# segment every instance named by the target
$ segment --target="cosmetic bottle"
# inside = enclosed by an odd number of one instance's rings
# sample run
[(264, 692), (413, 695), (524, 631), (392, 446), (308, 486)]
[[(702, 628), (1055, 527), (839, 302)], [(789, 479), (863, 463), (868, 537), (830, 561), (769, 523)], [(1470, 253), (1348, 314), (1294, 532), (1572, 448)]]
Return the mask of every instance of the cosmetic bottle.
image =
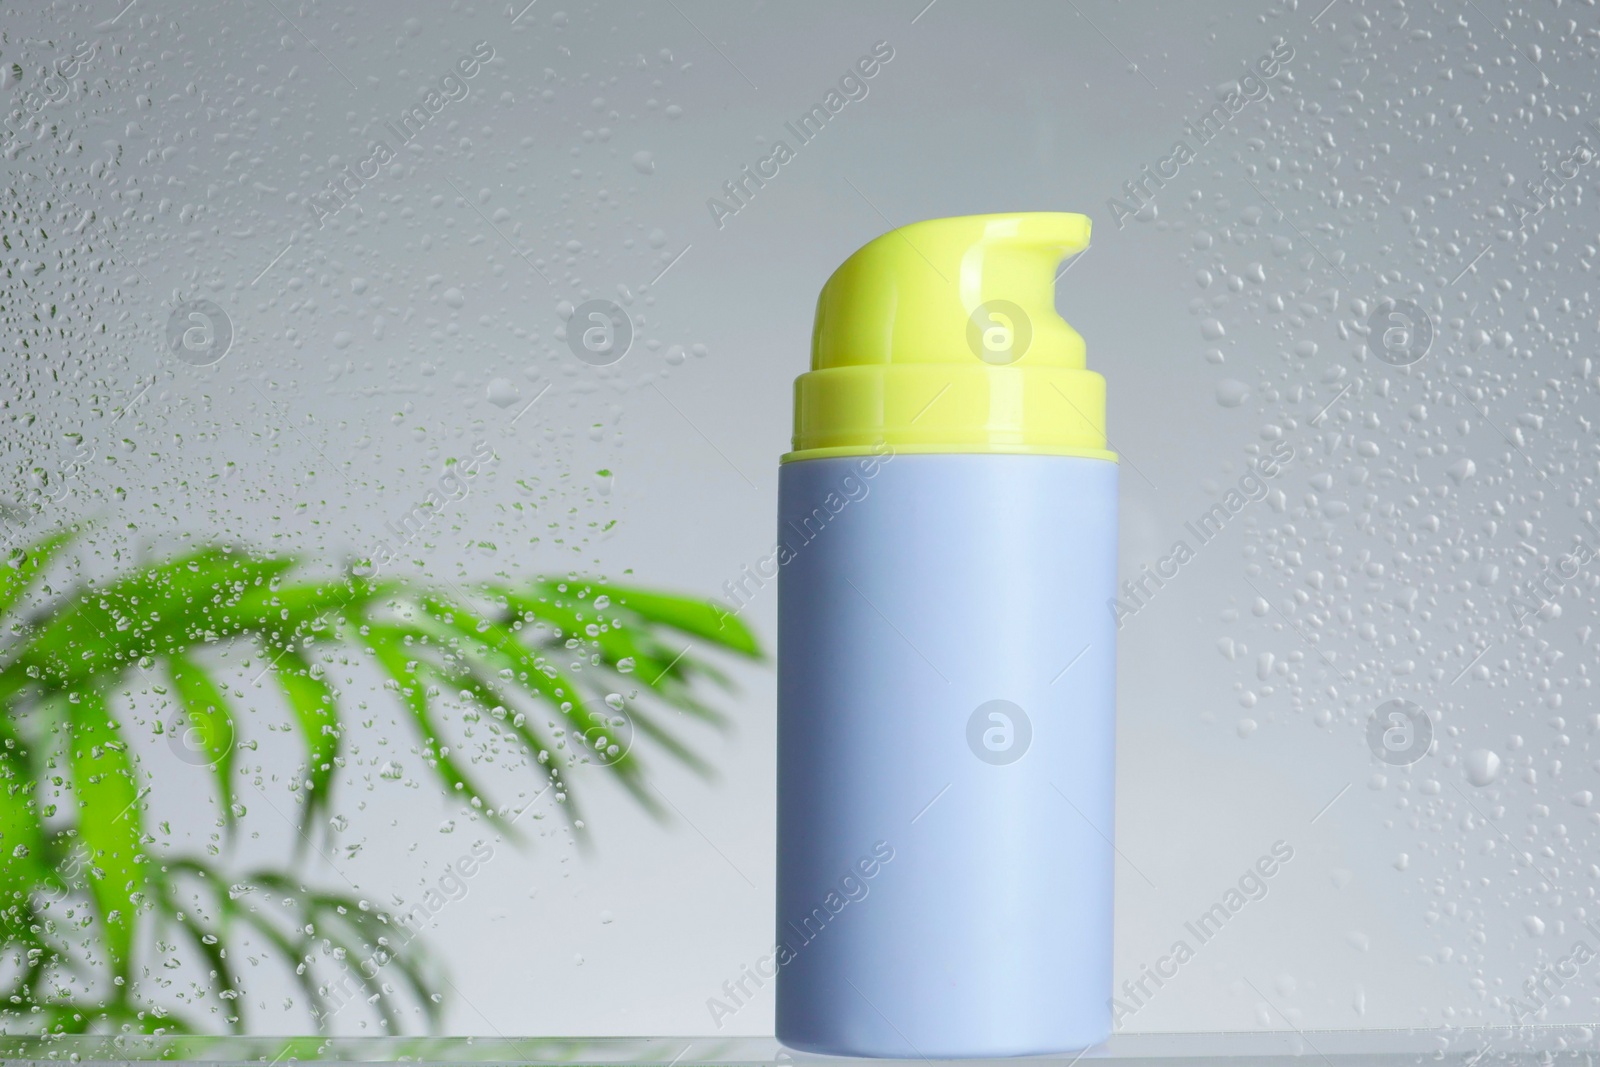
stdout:
[(777, 1038), (795, 1049), (848, 1056), (938, 1058), (1008, 1056), (1076, 1051), (1106, 1039), (1110, 1021), (1113, 861), (1114, 682), (1117, 462), (1105, 444), (1105, 379), (1086, 368), (1084, 340), (1053, 309), (1059, 264), (1088, 246), (1090, 220), (1072, 213), (1017, 213), (928, 220), (879, 236), (851, 255), (821, 288), (808, 371), (796, 380), (793, 449), (781, 461), (779, 498)]

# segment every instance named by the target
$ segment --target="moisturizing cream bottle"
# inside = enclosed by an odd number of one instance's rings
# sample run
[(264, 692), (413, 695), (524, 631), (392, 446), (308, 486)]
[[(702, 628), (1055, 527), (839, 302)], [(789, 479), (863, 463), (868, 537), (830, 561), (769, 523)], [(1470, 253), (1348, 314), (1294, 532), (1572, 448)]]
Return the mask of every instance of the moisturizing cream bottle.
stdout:
[(809, 370), (796, 381), (794, 448), (781, 463), (778, 676), (777, 1038), (793, 1048), (849, 1056), (940, 1058), (1045, 1054), (1087, 1048), (1109, 1035), (1113, 868), (1114, 673), (1117, 465), (1105, 442), (1105, 379), (1086, 368), (1084, 340), (1053, 309), (1058, 264), (1088, 246), (1090, 220), (1077, 214), (1027, 212), (921, 221), (877, 238), (850, 256), (821, 289)]

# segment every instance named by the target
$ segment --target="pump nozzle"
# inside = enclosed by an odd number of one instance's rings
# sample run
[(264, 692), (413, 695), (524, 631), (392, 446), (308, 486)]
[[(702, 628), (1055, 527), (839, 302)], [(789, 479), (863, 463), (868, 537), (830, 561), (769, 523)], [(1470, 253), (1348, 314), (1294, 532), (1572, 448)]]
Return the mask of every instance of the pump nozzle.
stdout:
[(796, 381), (795, 459), (868, 451), (880, 441), (902, 452), (1015, 452), (1113, 457), (1104, 448), (1104, 379), (1085, 368), (1084, 339), (1053, 310), (1057, 264), (1087, 247), (1091, 221), (1081, 214), (1019, 213), (927, 220), (881, 235), (851, 255), (824, 285), (817, 305), (810, 371)]

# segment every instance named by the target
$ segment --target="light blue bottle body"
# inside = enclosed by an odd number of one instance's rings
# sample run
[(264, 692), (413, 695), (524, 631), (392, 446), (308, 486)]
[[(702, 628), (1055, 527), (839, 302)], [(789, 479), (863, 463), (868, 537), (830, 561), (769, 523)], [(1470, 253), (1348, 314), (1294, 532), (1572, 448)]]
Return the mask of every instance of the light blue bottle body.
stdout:
[(1114, 683), (1117, 467), (1113, 461), (1065, 456), (989, 454), (882, 454), (790, 461), (780, 475), (778, 818), (777, 1037), (790, 1047), (841, 1055), (932, 1058), (1026, 1055), (1076, 1050), (1105, 1040), (1110, 1024), (1113, 865)]

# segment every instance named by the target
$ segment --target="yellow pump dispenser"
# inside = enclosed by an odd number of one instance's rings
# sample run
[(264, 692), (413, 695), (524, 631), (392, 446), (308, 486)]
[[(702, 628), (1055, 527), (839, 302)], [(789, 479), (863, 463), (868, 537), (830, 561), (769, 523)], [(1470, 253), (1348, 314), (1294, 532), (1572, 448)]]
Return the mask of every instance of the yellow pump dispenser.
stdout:
[(1057, 264), (1089, 246), (1090, 219), (1071, 213), (1010, 213), (927, 220), (886, 233), (857, 250), (832, 275), (819, 295), (814, 327), (811, 370), (796, 379), (794, 450), (783, 461), (872, 453), (881, 441), (898, 453), (1014, 453), (1116, 458), (1105, 446), (1105, 379), (1086, 367), (1084, 339), (1053, 310)]

